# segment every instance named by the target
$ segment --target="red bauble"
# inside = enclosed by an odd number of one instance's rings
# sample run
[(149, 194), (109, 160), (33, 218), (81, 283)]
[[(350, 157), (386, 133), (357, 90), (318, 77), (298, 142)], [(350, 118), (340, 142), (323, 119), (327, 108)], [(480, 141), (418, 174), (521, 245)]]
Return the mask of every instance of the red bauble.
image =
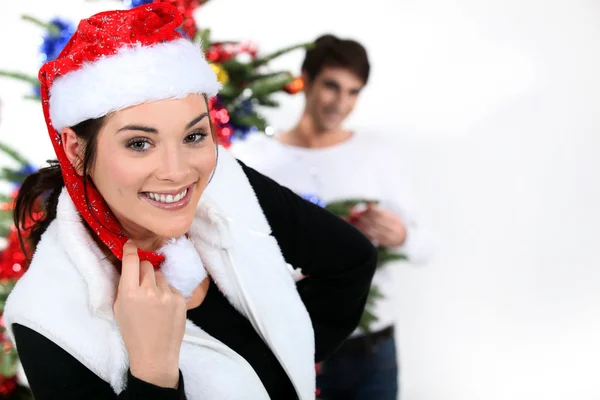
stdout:
[(15, 201), (18, 194), (18, 189), (14, 189), (10, 195), (10, 199), (11, 199), (9, 203), (0, 203), (0, 210), (4, 211), (13, 210), (15, 205)]
[(257, 47), (251, 42), (246, 41), (242, 42), (231, 42), (224, 43), (218, 42), (212, 43), (206, 52), (207, 59), (215, 63), (223, 63), (241, 54), (248, 54), (252, 60), (255, 60), (257, 55)]
[(25, 271), (28, 265), (27, 258), (23, 252), (21, 247), (16, 228), (13, 226), (7, 238), (8, 243), (6, 247), (0, 254), (0, 280), (11, 279), (19, 279)]
[(284, 90), (286, 92), (293, 95), (296, 94), (304, 89), (304, 82), (302, 78), (298, 77), (291, 82), (285, 85)]
[[(23, 274), (29, 265), (28, 259), (21, 246), (17, 230), (15, 226), (12, 226), (7, 238), (7, 245), (0, 253), (0, 280), (11, 279), (19, 279)], [(26, 238), (27, 234), (27, 230), (35, 220), (39, 220), (43, 215), (42, 213), (38, 212), (33, 214), (33, 220), (26, 221), (22, 230), (22, 233)], [(28, 253), (31, 252), (25, 241), (26, 249)]]
[(17, 384), (16, 377), (11, 377), (13, 378), (0, 378), (0, 394), (4, 397), (6, 397), (10, 395), (16, 388)]
[[(319, 375), (321, 372), (321, 365), (322, 364), (318, 363), (314, 365), (316, 366), (315, 367), (316, 375)], [(318, 386), (315, 391), (315, 395), (317, 398), (320, 394), (321, 390)]]
[(349, 223), (354, 224), (358, 221), (358, 220), (367, 210), (356, 209), (352, 209), (351, 211), (350, 209), (350, 214), (349, 216), (345, 218)]
[(223, 47), (221, 44), (215, 43), (217, 44), (213, 44), (207, 49), (206, 54), (206, 56), (208, 60), (214, 63), (222, 63), (226, 57), (224, 52)]
[(194, 11), (198, 8), (203, 1), (197, 0), (154, 0), (154, 3), (168, 3), (178, 8), (178, 9), (183, 15), (184, 19), (183, 23), (182, 28), (185, 34), (190, 38), (194, 38), (198, 31), (196, 24), (194, 20), (193, 15)]
[(255, 44), (249, 41), (245, 42), (240, 43), (241, 49), (241, 51), (246, 52), (251, 56), (253, 60), (256, 59), (257, 55), (257, 48)]
[(209, 100), (209, 111), (218, 144), (222, 145), (223, 147), (228, 148), (231, 144), (231, 134), (234, 132), (229, 123), (230, 119), (227, 109), (222, 104), (217, 97), (214, 97)]

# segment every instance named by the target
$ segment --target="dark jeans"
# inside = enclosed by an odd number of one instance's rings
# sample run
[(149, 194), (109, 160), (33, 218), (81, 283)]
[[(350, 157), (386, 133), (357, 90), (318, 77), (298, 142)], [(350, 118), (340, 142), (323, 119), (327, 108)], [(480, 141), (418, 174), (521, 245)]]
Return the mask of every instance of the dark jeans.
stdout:
[[(398, 368), (396, 356), (396, 346), (393, 334), (391, 336), (375, 341), (371, 346), (344, 346), (329, 359), (321, 365), (321, 369), (317, 379), (317, 386), (320, 390), (319, 400), (397, 400), (398, 392)], [(350, 343), (358, 339), (348, 339)]]

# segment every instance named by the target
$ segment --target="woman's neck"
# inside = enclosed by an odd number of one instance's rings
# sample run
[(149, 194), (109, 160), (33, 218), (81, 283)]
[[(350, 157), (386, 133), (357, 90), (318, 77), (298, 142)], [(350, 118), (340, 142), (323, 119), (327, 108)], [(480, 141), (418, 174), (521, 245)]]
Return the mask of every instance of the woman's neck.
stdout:
[[(211, 282), (211, 278), (207, 276), (207, 279), (203, 280), (195, 289), (187, 301), (187, 310), (192, 309), (201, 305), (207, 295)], [(121, 262), (108, 248), (86, 223), (85, 226), (93, 239), (102, 251), (106, 258), (120, 273), (121, 269)], [(149, 248), (153, 250), (160, 248), (160, 246), (156, 247), (157, 241), (152, 242), (148, 241)], [(160, 241), (158, 243), (162, 245)]]
[[(90, 225), (85, 224), (85, 228), (103, 253), (108, 261), (110, 261), (120, 272), (121, 266), (121, 262), (112, 252), (101, 240), (98, 236), (89, 226)], [(164, 245), (165, 240), (157, 236), (152, 237), (148, 237), (140, 239), (138, 238), (131, 238), (139, 249), (150, 251), (155, 251), (160, 248)]]

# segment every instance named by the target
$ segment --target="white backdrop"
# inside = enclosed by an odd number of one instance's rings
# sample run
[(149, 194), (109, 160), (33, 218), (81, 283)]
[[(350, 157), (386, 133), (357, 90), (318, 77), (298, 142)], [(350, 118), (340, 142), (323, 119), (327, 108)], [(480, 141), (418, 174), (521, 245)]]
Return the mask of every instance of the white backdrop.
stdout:
[[(600, 158), (595, 157), (600, 148), (600, 4), (595, 0), (399, 0), (374, 0), (354, 3), (340, 0), (306, 0), (299, 2), (268, 0), (213, 0), (196, 15), (220, 39), (254, 39), (265, 52), (296, 42), (308, 41), (327, 31), (357, 38), (368, 46), (373, 65), (373, 77), (350, 124), (374, 135), (394, 136), (398, 144), (398, 156), (405, 160), (418, 197), (436, 235), (437, 255), (426, 269), (398, 268), (398, 319), (404, 400), (550, 400), (559, 399), (598, 400), (600, 396), (600, 255), (594, 245), (600, 223)], [(120, 7), (120, 2), (84, 2), (80, 0), (31, 0), (4, 5), (0, 19), (0, 67), (36, 73), (39, 31), (18, 19), (24, 11), (45, 19), (58, 15), (76, 20), (98, 10)], [(29, 89), (27, 85), (0, 80), (1, 117), (0, 139), (15, 145), (38, 163), (52, 156), (38, 104), (20, 99)], [(282, 96), (283, 108), (268, 114), (275, 129), (291, 126), (300, 111), (302, 98)], [(295, 53), (275, 62), (275, 66), (297, 71), (303, 54)]]

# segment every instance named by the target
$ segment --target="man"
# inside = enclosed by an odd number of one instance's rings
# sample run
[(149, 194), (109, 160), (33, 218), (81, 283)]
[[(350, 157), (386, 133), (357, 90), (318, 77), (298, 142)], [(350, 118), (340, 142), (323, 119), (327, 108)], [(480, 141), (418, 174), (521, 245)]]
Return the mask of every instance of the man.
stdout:
[[(340, 39), (330, 34), (316, 39), (315, 46), (308, 50), (302, 68), (306, 102), (303, 114), (297, 124), (289, 131), (281, 133), (272, 138), (256, 135), (234, 145), (231, 150), (240, 160), (301, 195), (326, 203), (357, 199), (365, 199), (362, 209), (353, 214), (352, 223), (377, 245), (403, 253), (411, 261), (422, 261), (427, 254), (427, 242), (416, 223), (410, 191), (396, 164), (396, 157), (389, 145), (381, 140), (346, 129), (341, 125), (354, 109), (357, 100), (369, 77), (370, 67), (366, 50), (357, 41)], [(393, 285), (390, 268), (380, 267), (372, 283), (384, 297), (375, 302), (374, 313), (377, 319), (368, 329), (358, 329), (338, 352), (321, 366), (317, 382), (320, 392), (319, 398), (325, 400), (349, 399), (364, 400), (396, 400), (398, 395), (398, 370), (394, 334)]]

